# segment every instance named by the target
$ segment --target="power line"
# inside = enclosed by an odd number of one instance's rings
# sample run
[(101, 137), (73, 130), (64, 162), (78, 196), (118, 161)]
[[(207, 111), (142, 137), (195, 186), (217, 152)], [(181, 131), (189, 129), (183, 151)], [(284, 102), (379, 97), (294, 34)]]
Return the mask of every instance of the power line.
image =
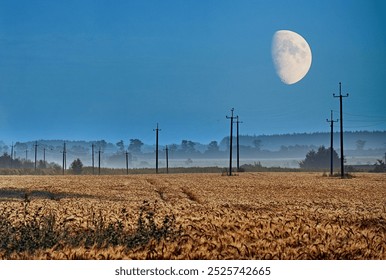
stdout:
[(352, 119), (346, 119), (346, 122), (352, 122), (367, 123), (385, 123), (386, 121), (386, 120), (368, 120)]
[[(347, 113), (343, 113), (344, 116), (357, 117), (362, 118), (364, 119), (355, 119), (345, 118), (345, 123), (349, 122), (351, 125), (345, 127), (351, 129), (360, 128), (373, 127), (386, 123), (386, 117), (384, 116), (374, 116), (357, 114)], [(334, 110), (335, 113), (339, 113), (339, 111)], [(358, 126), (353, 124), (358, 123)]]
[[(386, 116), (374, 116), (357, 114), (349, 113), (343, 113), (344, 116), (357, 117), (359, 117), (355, 119), (345, 118), (345, 121), (351, 123), (351, 124), (356, 123), (360, 125), (356, 125), (346, 126), (346, 128), (354, 128), (371, 127), (379, 125), (386, 123)], [(333, 112), (337, 112), (339, 111), (335, 111)]]
[(374, 120), (368, 119), (349, 119), (351, 118), (347, 119), (346, 117), (346, 122), (357, 123), (364, 123), (368, 125), (375, 125), (379, 124), (386, 123), (386, 119), (384, 120), (372, 119)]
[[(373, 116), (367, 115), (355, 114), (349, 113), (345, 112), (347, 113), (343, 113), (344, 115), (351, 116), (361, 117), (368, 118), (376, 118), (384, 120), (386, 120), (386, 116)], [(335, 112), (337, 112), (336, 110)]]
[(370, 127), (379, 126), (377, 125), (382, 124), (386, 122), (382, 122), (378, 123), (369, 125), (364, 125), (350, 126), (346, 126), (346, 128), (363, 128)]

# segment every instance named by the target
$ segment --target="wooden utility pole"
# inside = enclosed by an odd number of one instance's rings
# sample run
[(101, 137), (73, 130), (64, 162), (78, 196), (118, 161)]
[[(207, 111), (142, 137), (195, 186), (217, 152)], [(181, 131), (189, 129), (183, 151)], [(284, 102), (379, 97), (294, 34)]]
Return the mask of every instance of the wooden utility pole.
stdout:
[(102, 174), (101, 173), (101, 150), (99, 147), (98, 154), (98, 175)]
[(38, 145), (36, 140), (34, 146), (34, 148), (35, 155), (34, 156), (34, 167), (36, 173), (37, 165), (37, 149)]
[(129, 169), (129, 162), (128, 164), (129, 158), (129, 153), (127, 150), (125, 154), (126, 162), (126, 173), (128, 176), (129, 171), (128, 173)]
[(62, 151), (63, 155), (63, 161), (62, 168), (62, 172), (63, 176), (65, 174), (66, 166), (66, 144), (64, 141), (63, 149), (63, 153)]
[(331, 132), (330, 133), (330, 176), (333, 176), (333, 130), (334, 122), (338, 122), (338, 120), (334, 121), (333, 118), (333, 110), (331, 110), (331, 118), (330, 120), (326, 119), (326, 121), (330, 123)]
[(226, 116), (227, 119), (230, 119), (230, 148), (229, 146), (230, 152), (229, 168), (229, 172), (228, 175), (231, 176), (232, 176), (232, 150), (233, 142), (232, 144), (233, 136), (233, 123), (234, 115), (233, 117), (234, 109), (233, 107), (231, 110), (231, 115), (230, 117)]
[(12, 141), (11, 152), (11, 168), (13, 168), (13, 164), (14, 154), (14, 145)]
[(239, 155), (240, 151), (239, 148), (240, 150), (239, 143), (239, 124), (244, 122), (240, 121), (239, 120), (239, 116), (236, 116), (237, 132), (237, 139), (236, 137), (237, 141), (237, 171), (240, 171), (240, 167), (239, 160), (240, 156)]
[(94, 175), (95, 174), (95, 170), (93, 169), (95, 169), (94, 166), (94, 155), (95, 151), (94, 150), (95, 146), (93, 142), (92, 145), (92, 174)]
[(11, 158), (13, 161), (14, 157), (14, 145), (12, 141), (11, 150)]
[(160, 130), (157, 122), (157, 126), (156, 129), (154, 129), (152, 130), (156, 132), (156, 172), (158, 175), (158, 136), (159, 132), (161, 129)]
[(168, 148), (167, 144), (165, 149), (166, 159), (166, 173), (168, 173), (169, 166), (168, 161)]
[(342, 95), (341, 90), (341, 82), (339, 82), (339, 95), (337, 95), (333, 94), (333, 97), (338, 98), (339, 98), (340, 102), (340, 144), (341, 162), (341, 178), (344, 178), (344, 156), (343, 139), (343, 116), (342, 99), (343, 97), (347, 97), (349, 96), (348, 94), (344, 95)]

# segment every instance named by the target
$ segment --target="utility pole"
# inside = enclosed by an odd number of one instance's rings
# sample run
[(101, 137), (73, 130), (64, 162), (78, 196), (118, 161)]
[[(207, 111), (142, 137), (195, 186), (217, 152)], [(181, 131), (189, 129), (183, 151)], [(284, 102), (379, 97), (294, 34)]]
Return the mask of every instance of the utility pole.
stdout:
[[(43, 160), (45, 168), (47, 167), (46, 163), (47, 165), (46, 158), (46, 152), (47, 148), (45, 146), (43, 149)], [(54, 149), (51, 148), (49, 148), (47, 149), (52, 151)]]
[(237, 171), (240, 171), (239, 160), (239, 123), (244, 123), (241, 121), (239, 121), (239, 116), (236, 116), (237, 132), (237, 139), (236, 137), (237, 141)]
[(226, 116), (227, 119), (230, 119), (230, 154), (229, 167), (229, 171), (228, 175), (231, 176), (232, 176), (232, 148), (233, 142), (232, 144), (233, 132), (233, 123), (234, 115), (233, 117), (234, 109), (233, 107), (231, 110), (231, 117)]
[(12, 141), (11, 150), (11, 158), (13, 161), (14, 158), (14, 154), (13, 156), (14, 150), (14, 146)]
[(92, 144), (92, 174), (94, 175), (95, 174), (94, 171), (94, 155), (95, 151), (94, 150), (95, 146), (93, 142)]
[(37, 149), (38, 145), (36, 140), (34, 146), (35, 155), (34, 158), (35, 162), (34, 160), (34, 167), (36, 173), (37, 165)]
[(338, 120), (334, 121), (333, 118), (333, 110), (331, 110), (331, 120), (326, 119), (326, 121), (330, 123), (331, 130), (330, 135), (330, 176), (333, 176), (333, 130), (334, 122), (338, 122)]
[(28, 158), (28, 149), (26, 149), (25, 153), (26, 151), (26, 157), (25, 159), (27, 162)]
[(156, 132), (156, 173), (158, 173), (158, 134), (161, 129), (159, 129), (158, 124), (157, 122), (157, 128), (152, 130)]
[(125, 154), (126, 162), (126, 173), (128, 176), (128, 172), (129, 168), (128, 170), (129, 164), (128, 165), (129, 157), (129, 153), (127, 150)]
[(66, 144), (64, 141), (63, 149), (63, 153), (62, 151), (63, 155), (63, 161), (62, 168), (62, 172), (63, 176), (65, 174), (66, 166)]
[(98, 175), (100, 175), (101, 167), (101, 150), (99, 147), (98, 154)]
[(169, 168), (168, 159), (168, 147), (167, 144), (165, 149), (166, 159), (166, 173), (168, 173), (168, 166)]
[(333, 94), (333, 97), (339, 98), (340, 102), (340, 141), (341, 159), (341, 177), (343, 180), (344, 176), (344, 156), (343, 139), (343, 116), (342, 99), (343, 97), (347, 97), (349, 96), (348, 94), (344, 95), (342, 95), (341, 90), (341, 82), (339, 82), (339, 95), (337, 95)]
[(14, 154), (14, 146), (12, 141), (11, 152), (11, 168), (13, 168), (13, 164)]

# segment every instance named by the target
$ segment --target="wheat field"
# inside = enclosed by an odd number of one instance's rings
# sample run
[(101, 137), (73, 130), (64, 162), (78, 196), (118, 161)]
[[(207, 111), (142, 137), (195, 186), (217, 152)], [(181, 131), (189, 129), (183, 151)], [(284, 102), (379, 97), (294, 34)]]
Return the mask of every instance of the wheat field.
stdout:
[(231, 177), (218, 174), (166, 174), (115, 176), (0, 176), (0, 259), (286, 259), (386, 259), (386, 174), (357, 173), (350, 180), (324, 176), (320, 173), (240, 173)]

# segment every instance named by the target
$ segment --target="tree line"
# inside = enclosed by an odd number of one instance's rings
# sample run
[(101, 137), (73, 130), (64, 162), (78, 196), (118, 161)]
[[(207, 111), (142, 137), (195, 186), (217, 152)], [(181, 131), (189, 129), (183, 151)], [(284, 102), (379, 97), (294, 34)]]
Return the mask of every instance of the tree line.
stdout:
[[(34, 161), (17, 158), (12, 158), (8, 153), (4, 153), (4, 154), (0, 156), (0, 168), (9, 168), (26, 169), (30, 169), (35, 168), (35, 163)], [(59, 169), (61, 168), (58, 164), (54, 163), (49, 163), (42, 160), (38, 160), (36, 164), (36, 167), (40, 169), (51, 168), (55, 169)]]

